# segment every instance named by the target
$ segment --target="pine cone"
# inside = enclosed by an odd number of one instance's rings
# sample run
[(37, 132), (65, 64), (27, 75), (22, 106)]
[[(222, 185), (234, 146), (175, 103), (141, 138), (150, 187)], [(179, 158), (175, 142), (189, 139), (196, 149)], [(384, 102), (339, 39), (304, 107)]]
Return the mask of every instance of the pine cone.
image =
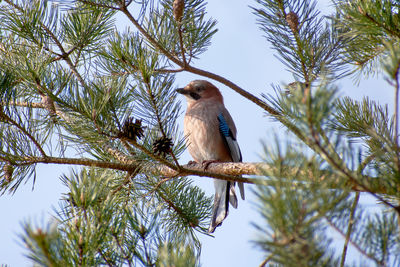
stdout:
[(177, 22), (181, 22), (183, 16), (184, 6), (184, 0), (174, 0), (173, 3), (173, 13), (174, 17)]
[(286, 21), (293, 32), (296, 33), (298, 32), (298, 29), (299, 23), (297, 14), (295, 12), (291, 11), (286, 16)]
[(172, 140), (171, 138), (163, 137), (160, 138), (154, 141), (153, 146), (153, 150), (155, 154), (164, 156), (171, 151), (172, 145), (173, 145)]
[(141, 139), (144, 135), (144, 129), (142, 126), (142, 121), (138, 119), (135, 120), (135, 122), (133, 122), (133, 118), (131, 117), (130, 117), (125, 120), (124, 125), (122, 131), (118, 133), (118, 137), (124, 137), (136, 141), (137, 138)]
[(7, 182), (10, 182), (12, 179), (12, 174), (13, 176), (14, 167), (9, 163), (7, 163), (3, 166), (4, 178)]

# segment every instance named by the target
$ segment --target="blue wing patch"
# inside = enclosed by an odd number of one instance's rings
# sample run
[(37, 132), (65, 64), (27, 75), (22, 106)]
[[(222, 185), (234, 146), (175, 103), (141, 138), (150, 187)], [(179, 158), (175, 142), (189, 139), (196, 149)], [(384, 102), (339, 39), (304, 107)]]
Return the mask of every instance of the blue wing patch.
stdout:
[(218, 116), (219, 125), (219, 129), (225, 143), (230, 152), (233, 162), (240, 162), (242, 161), (242, 157), (241, 152), (239, 146), (230, 129), (222, 113), (221, 112)]
[(222, 114), (222, 113), (218, 115), (219, 127), (219, 129), (221, 133), (224, 137), (229, 137), (233, 138), (232, 134), (226, 121)]

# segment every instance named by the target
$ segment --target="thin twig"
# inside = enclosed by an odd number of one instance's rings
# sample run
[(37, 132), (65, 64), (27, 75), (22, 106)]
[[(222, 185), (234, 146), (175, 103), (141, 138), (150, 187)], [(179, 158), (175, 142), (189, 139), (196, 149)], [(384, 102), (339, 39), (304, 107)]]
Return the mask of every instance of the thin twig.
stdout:
[(151, 258), (149, 252), (147, 248), (145, 237), (142, 234), (141, 236), (141, 240), (143, 245), (143, 249), (145, 253), (146, 261), (147, 266), (154, 266), (154, 265), (151, 260)]
[(17, 128), (32, 141), (35, 146), (36, 146), (43, 158), (47, 158), (47, 156), (45, 152), (42, 147), (33, 135), (27, 131), (24, 127), (19, 124), (10, 117), (7, 115), (3, 113), (0, 114), (1, 117), (12, 125), (13, 125)]
[(136, 176), (140, 169), (138, 167), (136, 170), (132, 172), (133, 171), (128, 172), (125, 177), (124, 181), (115, 189), (112, 190), (112, 194), (110, 195), (113, 195), (119, 191), (124, 187), (129, 184), (132, 177)]
[[(397, 167), (397, 170), (400, 171), (400, 157), (399, 152), (400, 154), (399, 137), (399, 74), (400, 62), (398, 62), (397, 68), (394, 76), (395, 80), (395, 87), (394, 108), (394, 131), (395, 151)], [(400, 213), (399, 211), (397, 213), (398, 221), (399, 227), (400, 225)]]
[(104, 256), (104, 254), (101, 250), (100, 248), (97, 250), (102, 258), (103, 258), (107, 265), (108, 266), (110, 267), (115, 266), (115, 265), (111, 263), (109, 259), (108, 260), (105, 254)]
[(119, 10), (126, 15), (126, 16), (139, 31), (150, 43), (170, 60), (179, 66), (183, 67), (185, 65), (180, 60), (170, 53), (149, 34), (140, 24), (133, 16), (129, 11), (125, 5), (121, 3), (120, 6)]
[(120, 251), (123, 256), (123, 258), (127, 261), (128, 265), (128, 266), (132, 266), (131, 255), (129, 255), (131, 253), (127, 252), (129, 253), (128, 255), (127, 253), (123, 247), (120, 243), (120, 241), (118, 237), (114, 231), (112, 231), (112, 236), (113, 236)]
[(107, 9), (118, 10), (120, 9), (117, 7), (112, 6), (103, 4), (98, 2), (95, 3), (90, 1), (82, 0), (78, 0), (78, 1), (88, 5), (95, 6)]
[[(375, 262), (379, 262), (373, 255), (369, 254), (362, 249), (359, 245), (351, 240), (351, 237), (349, 240), (349, 243), (361, 253), (361, 254)], [(326, 217), (325, 218), (330, 226), (333, 228), (341, 235), (345, 238), (346, 236), (339, 228)]]
[(187, 215), (188, 214), (185, 214), (181, 208), (177, 206), (160, 191), (158, 186), (155, 190), (157, 193), (161, 198), (168, 206), (168, 207), (173, 209), (179, 216), (183, 218), (189, 222), (190, 221)]
[(350, 240), (353, 224), (354, 226), (354, 218), (356, 209), (359, 201), (360, 193), (361, 192), (356, 192), (355, 198), (350, 211), (350, 215), (347, 232), (346, 234), (344, 246), (343, 248), (341, 260), (340, 267), (344, 267), (346, 257), (348, 246)]
[(266, 259), (265, 257), (264, 261), (258, 266), (261, 267), (265, 267), (268, 262), (273, 258), (274, 254), (269, 255)]
[(182, 27), (181, 22), (178, 22), (178, 31), (180, 47), (182, 59), (184, 65), (183, 68), (185, 68), (186, 67), (188, 63), (186, 59), (184, 46), (183, 44)]
[(400, 165), (399, 146), (399, 79), (399, 75), (400, 61), (397, 67), (395, 75), (395, 88), (394, 107), (394, 134), (396, 150), (396, 155), (397, 167), (399, 171), (400, 169)]
[(164, 178), (157, 183), (153, 188), (153, 189), (148, 192), (141, 197), (144, 198), (151, 195), (152, 194), (157, 191), (158, 191), (159, 187), (166, 182), (167, 182), (173, 178), (174, 177), (168, 177)]

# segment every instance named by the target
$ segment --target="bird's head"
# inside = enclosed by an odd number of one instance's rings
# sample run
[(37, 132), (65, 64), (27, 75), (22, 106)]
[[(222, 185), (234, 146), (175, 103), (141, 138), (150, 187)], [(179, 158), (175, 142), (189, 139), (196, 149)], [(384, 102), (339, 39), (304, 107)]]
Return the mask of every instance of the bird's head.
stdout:
[(178, 93), (183, 94), (186, 98), (188, 102), (188, 104), (192, 104), (199, 101), (208, 100), (212, 100), (217, 101), (223, 103), (223, 98), (219, 90), (219, 89), (209, 82), (204, 80), (196, 80), (192, 81), (187, 85), (183, 88), (180, 88), (176, 90)]

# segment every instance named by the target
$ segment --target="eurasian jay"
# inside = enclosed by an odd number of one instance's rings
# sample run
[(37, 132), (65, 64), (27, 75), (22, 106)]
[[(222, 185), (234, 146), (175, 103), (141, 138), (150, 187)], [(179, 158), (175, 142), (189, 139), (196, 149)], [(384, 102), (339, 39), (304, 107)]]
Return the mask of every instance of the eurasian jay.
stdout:
[[(224, 105), (222, 96), (217, 87), (207, 81), (201, 80), (194, 80), (185, 87), (176, 90), (177, 92), (184, 95), (187, 100), (187, 110), (184, 119), (184, 132), (187, 137), (187, 144), (189, 152), (195, 161), (206, 166), (211, 162), (242, 162), (242, 157), (241, 152), (238, 144), (236, 140), (236, 128), (232, 118)], [(236, 209), (238, 203), (235, 191), (235, 182), (232, 182), (214, 179), (214, 184), (215, 190), (213, 212), (210, 225), (208, 230), (211, 234), (217, 226), (220, 226), (228, 214), (229, 202)], [(244, 191), (244, 187), (242, 183), (238, 183), (242, 199), (245, 200)]]

